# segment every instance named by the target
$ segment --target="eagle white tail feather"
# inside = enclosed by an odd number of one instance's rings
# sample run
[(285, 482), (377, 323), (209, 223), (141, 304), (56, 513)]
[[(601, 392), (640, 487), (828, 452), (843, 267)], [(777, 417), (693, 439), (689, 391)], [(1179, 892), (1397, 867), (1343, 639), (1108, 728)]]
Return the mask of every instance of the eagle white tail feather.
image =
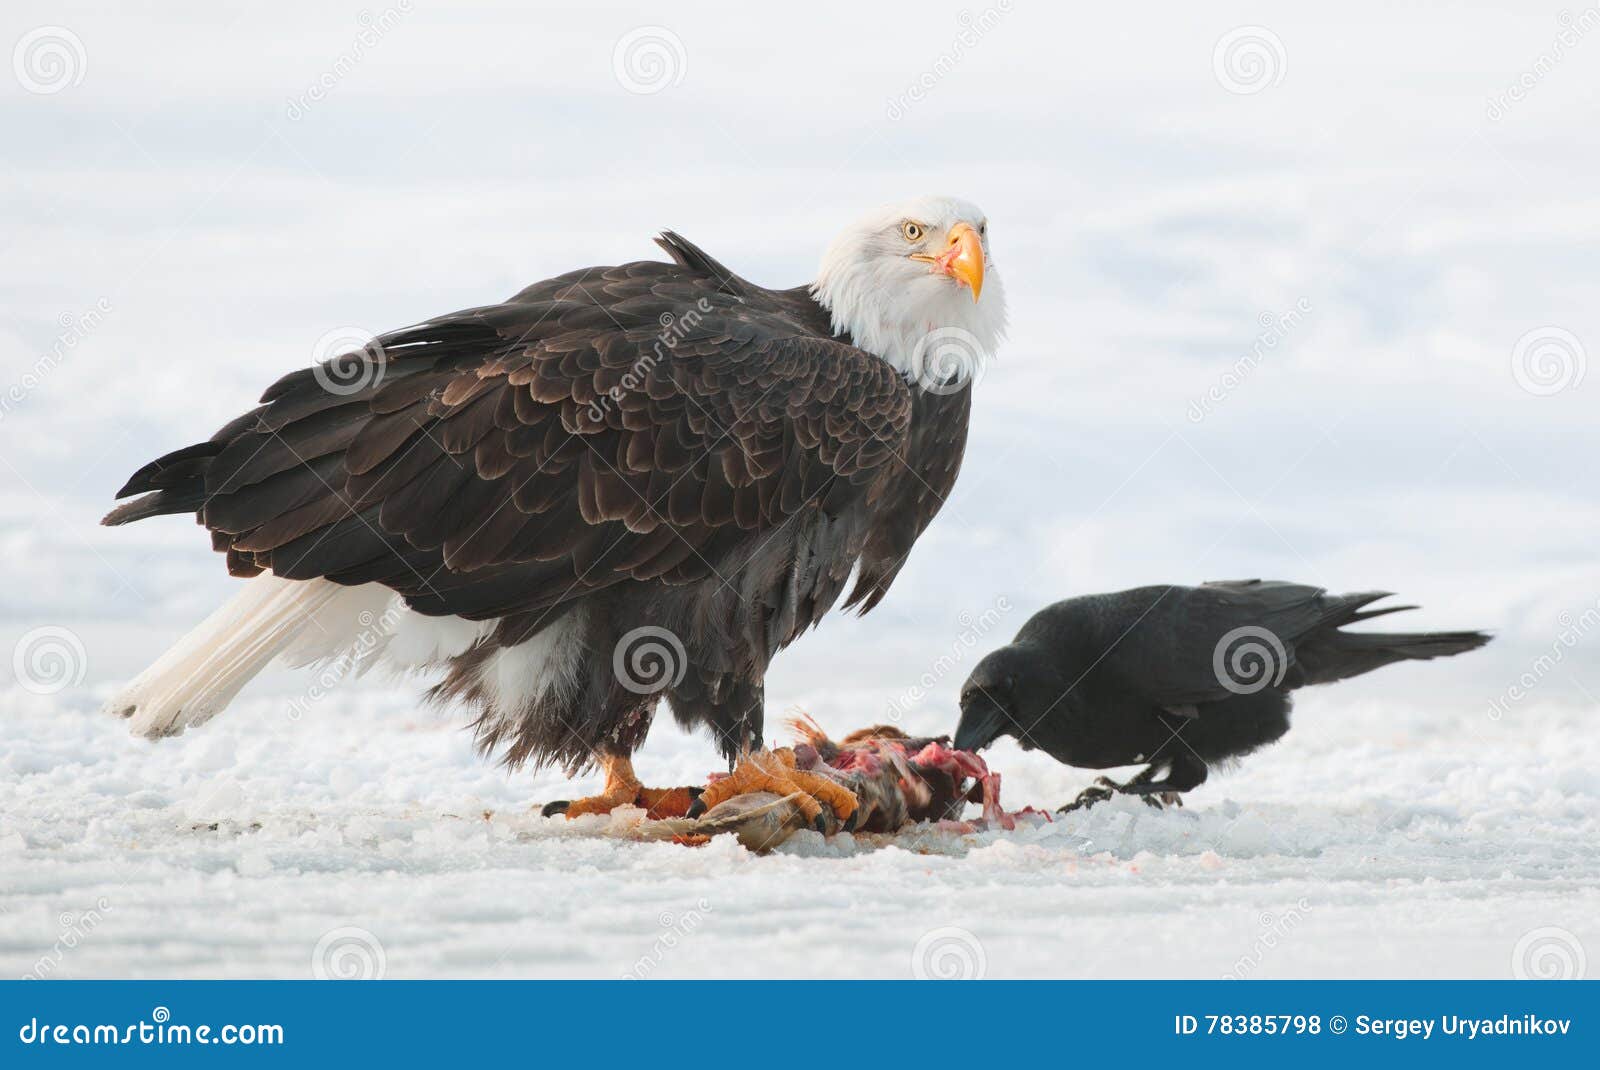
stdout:
[(300, 638), (306, 622), (347, 589), (326, 581), (290, 581), (266, 574), (246, 582), (244, 590), (212, 614), (139, 675), (107, 704), (106, 711), (129, 719), (131, 732), (151, 738), (171, 735), (205, 721), (219, 713), (252, 678)]
[(360, 639), (360, 670), (365, 671), (387, 644), (403, 606), (393, 591), (378, 584), (343, 586), (321, 579), (298, 582), (305, 584), (335, 587), (335, 595), (305, 613), (299, 633), (281, 651), (278, 662), (292, 668), (311, 667), (350, 652), (351, 645)]
[[(285, 581), (268, 573), (247, 581), (242, 591), (185, 636), (114, 697), (105, 710), (130, 720), (131, 732), (151, 738), (172, 735), (218, 715), (251, 679), (275, 660), (294, 668), (338, 664), (337, 680), (360, 676), (378, 664), (400, 673), (443, 666), (490, 636), (498, 622), (424, 616), (409, 609), (395, 592), (379, 584), (343, 586), (324, 579)], [(583, 614), (575, 612), (515, 647), (499, 649), (474, 669), (500, 716), (515, 721), (553, 695), (568, 695), (577, 685), (585, 650)]]

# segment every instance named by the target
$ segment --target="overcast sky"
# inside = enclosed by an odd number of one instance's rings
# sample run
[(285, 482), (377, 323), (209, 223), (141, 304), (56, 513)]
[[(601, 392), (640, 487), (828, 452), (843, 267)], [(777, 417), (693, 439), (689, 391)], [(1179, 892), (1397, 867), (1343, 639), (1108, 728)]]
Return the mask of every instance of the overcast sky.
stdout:
[(1347, 3), (1298, 12), (1267, 4), (1077, 5), (1045, 4), (568, 5), (431, 3), (93, 4), (8, 0), (0, 14), (0, 130), (0, 656), (40, 629), (64, 629), (83, 647), (83, 684), (48, 699), (78, 709), (137, 669), (229, 593), (231, 582), (202, 532), (180, 517), (110, 531), (94, 525), (131, 469), (162, 452), (206, 437), (339, 327), (379, 331), (510, 295), (526, 283), (577, 267), (655, 256), (651, 234), (675, 227), (750, 278), (779, 287), (806, 281), (837, 227), (876, 204), (927, 192), (961, 194), (984, 207), (1012, 305), (1011, 341), (978, 389), (973, 433), (956, 497), (917, 549), (888, 602), (866, 619), (833, 618), (778, 660), (768, 695), (774, 707), (801, 701), (846, 728), (935, 675), (925, 716), (948, 724), (965, 666), (1049, 601), (1090, 590), (1257, 575), (1398, 593), (1425, 606), (1408, 625), (1492, 628), (1498, 642), (1455, 663), (1394, 668), (1309, 700), (1322, 716), (1348, 702), (1393, 701), (1438, 709), (1441, 727), (1480, 717), (1527, 673), (1533, 684), (1512, 715), (1600, 696), (1600, 420), (1600, 153), (1600, 10), (1542, 4)]

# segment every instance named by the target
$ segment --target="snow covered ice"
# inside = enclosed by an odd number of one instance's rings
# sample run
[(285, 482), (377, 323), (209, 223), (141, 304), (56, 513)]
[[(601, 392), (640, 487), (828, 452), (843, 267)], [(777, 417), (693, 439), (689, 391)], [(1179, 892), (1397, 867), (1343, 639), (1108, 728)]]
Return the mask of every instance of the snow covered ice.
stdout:
[[(1600, 751), (1584, 710), (1520, 706), (1496, 723), (1478, 710), (1442, 725), (1437, 714), (1305, 694), (1289, 737), (1192, 793), (1187, 809), (1159, 813), (1124, 797), (1041, 827), (960, 837), (919, 833), (872, 851), (804, 831), (770, 857), (752, 856), (727, 837), (699, 849), (606, 837), (607, 819), (542, 819), (531, 806), (585, 788), (555, 775), (508, 774), (473, 755), (468, 735), (396, 691), (350, 688), (291, 718), (282, 698), (248, 696), (224, 719), (156, 745), (128, 737), (121, 723), (95, 713), (91, 696), (7, 696), (0, 747), (0, 968), (6, 976), (484, 976), (581, 977), (934, 976), (1509, 976), (1552, 971), (1599, 944)], [(1006, 746), (991, 753), (1010, 805), (1055, 806), (1072, 798), (1091, 776)], [(638, 763), (650, 783), (698, 782), (715, 763), (709, 744), (659, 722)], [(817, 708), (823, 726), (844, 732), (861, 719)], [(947, 729), (930, 713), (907, 717), (908, 730)]]

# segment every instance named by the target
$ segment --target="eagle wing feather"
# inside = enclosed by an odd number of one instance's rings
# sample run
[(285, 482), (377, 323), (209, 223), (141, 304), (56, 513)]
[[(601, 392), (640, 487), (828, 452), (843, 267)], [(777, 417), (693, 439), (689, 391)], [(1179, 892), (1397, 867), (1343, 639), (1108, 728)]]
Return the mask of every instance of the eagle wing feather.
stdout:
[(341, 361), (356, 387), (330, 389), (323, 369), (305, 369), (283, 377), (263, 395), (262, 404), (205, 442), (147, 465), (119, 493), (166, 495), (121, 507), (127, 520), (164, 511), (163, 500), (194, 510), (236, 573), (386, 583), (422, 612), (479, 619), (547, 608), (627, 579), (688, 582), (710, 574), (712, 560), (762, 539), (810, 505), (835, 511), (863, 496), (904, 451), (914, 403), (906, 383), (886, 362), (806, 324), (771, 291), (680, 264), (644, 262), (562, 276), (529, 288), (504, 304), (473, 308), (389, 334)]

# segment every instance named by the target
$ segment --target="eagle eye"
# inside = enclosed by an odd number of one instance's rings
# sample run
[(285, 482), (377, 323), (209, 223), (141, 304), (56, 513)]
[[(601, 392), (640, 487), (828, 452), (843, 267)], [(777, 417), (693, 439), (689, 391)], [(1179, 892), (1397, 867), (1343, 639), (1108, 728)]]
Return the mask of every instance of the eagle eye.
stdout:
[(901, 230), (903, 237), (908, 241), (914, 242), (920, 240), (924, 234), (924, 230), (921, 225), (913, 221), (907, 220), (902, 223)]

